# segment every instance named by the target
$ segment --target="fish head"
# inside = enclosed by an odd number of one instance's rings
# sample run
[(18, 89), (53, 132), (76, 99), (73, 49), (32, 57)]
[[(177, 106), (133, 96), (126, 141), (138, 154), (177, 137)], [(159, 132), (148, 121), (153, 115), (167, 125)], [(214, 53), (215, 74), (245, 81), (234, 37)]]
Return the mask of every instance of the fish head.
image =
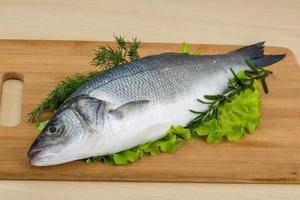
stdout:
[(89, 157), (88, 152), (89, 146), (98, 139), (99, 133), (103, 127), (105, 121), (103, 118), (106, 111), (106, 103), (92, 98), (81, 98), (69, 103), (65, 104), (59, 108), (54, 116), (50, 119), (48, 123), (35, 140), (28, 151), (28, 155), (31, 165), (36, 166), (42, 166), (55, 165)]

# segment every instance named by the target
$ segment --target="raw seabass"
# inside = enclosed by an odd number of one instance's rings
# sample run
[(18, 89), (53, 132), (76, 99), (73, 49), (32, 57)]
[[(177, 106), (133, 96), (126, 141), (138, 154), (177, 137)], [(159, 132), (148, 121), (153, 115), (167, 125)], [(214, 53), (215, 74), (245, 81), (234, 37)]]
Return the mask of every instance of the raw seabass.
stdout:
[(198, 103), (196, 99), (208, 94), (219, 94), (227, 90), (227, 81), (232, 77), (231, 68), (235, 71), (247, 70), (246, 60), (250, 61), (255, 67), (261, 67), (269, 65), (283, 59), (284, 55), (263, 55), (263, 43), (258, 43), (221, 55), (205, 55), (199, 56), (176, 53), (167, 53), (145, 57), (111, 69), (89, 81), (81, 87), (63, 103), (32, 145), (28, 153), (32, 165), (41, 166), (54, 165), (94, 156), (112, 154), (143, 144), (149, 141), (154, 141), (164, 136), (170, 125), (185, 125), (196, 116), (188, 110), (207, 110), (207, 105)]

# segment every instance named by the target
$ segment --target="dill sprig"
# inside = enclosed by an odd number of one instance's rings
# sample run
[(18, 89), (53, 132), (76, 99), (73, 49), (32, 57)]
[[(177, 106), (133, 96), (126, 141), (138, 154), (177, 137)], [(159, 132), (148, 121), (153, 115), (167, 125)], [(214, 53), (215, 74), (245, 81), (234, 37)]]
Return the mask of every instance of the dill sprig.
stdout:
[(229, 80), (228, 85), (229, 90), (223, 94), (211, 95), (204, 95), (205, 100), (197, 99), (198, 102), (205, 104), (209, 104), (209, 109), (203, 112), (192, 110), (189, 112), (199, 115), (186, 125), (187, 128), (194, 128), (201, 124), (201, 123), (207, 119), (211, 119), (213, 118), (218, 119), (218, 108), (223, 104), (227, 102), (230, 103), (234, 96), (238, 95), (247, 89), (255, 90), (253, 84), (255, 80), (260, 80), (265, 93), (268, 93), (268, 89), (266, 79), (272, 72), (268, 70), (258, 67), (254, 67), (250, 62), (246, 60), (246, 63), (250, 70), (244, 70), (245, 78), (241, 78), (231, 69), (230, 69), (233, 75), (233, 78)]
[(75, 74), (67, 77), (54, 88), (47, 96), (32, 112), (28, 114), (28, 120), (31, 122), (37, 122), (41, 117), (44, 113), (53, 112), (73, 93), (82, 85), (99, 74), (103, 73), (103, 71), (121, 64), (140, 58), (138, 51), (140, 45), (140, 41), (136, 38), (132, 39), (132, 41), (126, 41), (123, 36), (118, 36), (114, 35), (115, 40), (117, 45), (115, 48), (109, 46), (107, 47), (99, 46), (97, 50), (95, 50), (95, 56), (92, 60), (91, 63), (97, 67), (100, 67), (100, 71), (94, 71), (84, 75), (80, 74)]
[(126, 41), (124, 37), (114, 35), (115, 40), (117, 44), (116, 48), (100, 46), (95, 50), (95, 54), (93, 60), (92, 58), (91, 64), (95, 65), (96, 67), (100, 67), (103, 69), (107, 69), (107, 68), (112, 66), (116, 66), (120, 64), (124, 64), (136, 59), (140, 58), (139, 54), (137, 50), (140, 46), (140, 42), (137, 38), (133, 38), (132, 41)]
[(46, 112), (54, 112), (76, 89), (85, 83), (89, 80), (96, 76), (102, 72), (94, 71), (96, 72), (91, 72), (86, 75), (76, 74), (67, 77), (54, 88), (42, 102), (42, 103), (33, 110), (28, 116), (29, 116), (29, 120), (30, 122), (34, 122), (38, 121), (38, 118), (44, 114)]

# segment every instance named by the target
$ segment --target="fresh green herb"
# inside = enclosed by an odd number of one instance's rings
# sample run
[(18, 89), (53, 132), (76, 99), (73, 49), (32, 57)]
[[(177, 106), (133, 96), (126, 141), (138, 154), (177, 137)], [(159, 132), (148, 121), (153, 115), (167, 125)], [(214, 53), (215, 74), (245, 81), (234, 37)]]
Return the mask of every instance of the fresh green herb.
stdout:
[(192, 54), (195, 55), (201, 55), (201, 51), (197, 50)]
[[(189, 43), (185, 42), (183, 42), (182, 49), (182, 53), (189, 55), (190, 53), (190, 47)], [(201, 55), (201, 51), (197, 50), (195, 51), (194, 51), (193, 55)]]
[(45, 128), (49, 120), (45, 120), (47, 121), (37, 122), (35, 126), (36, 126), (36, 129), (40, 132)]
[(34, 109), (28, 116), (29, 116), (29, 121), (32, 122), (37, 122), (38, 120), (44, 113), (49, 112), (53, 112), (58, 109), (59, 106), (74, 92), (82, 85), (89, 80), (96, 76), (101, 72), (96, 71), (94, 72), (90, 72), (89, 74), (85, 75), (77, 74), (69, 76), (55, 87), (42, 102), (39, 106)]
[(137, 50), (138, 49), (140, 45), (140, 41), (136, 38), (132, 39), (132, 41), (126, 41), (123, 36), (118, 36), (114, 35), (115, 41), (116, 39), (117, 47), (113, 48), (109, 46), (107, 47), (100, 46), (96, 51), (95, 49), (95, 54), (93, 59), (91, 63), (97, 67), (101, 67), (103, 70), (112, 66), (114, 67), (118, 65), (127, 63), (133, 60), (140, 58), (140, 57)]
[(254, 80), (261, 80), (263, 88), (265, 93), (268, 93), (268, 88), (265, 80), (272, 72), (268, 70), (259, 67), (255, 68), (250, 62), (246, 61), (247, 64), (250, 70), (244, 70), (244, 76), (239, 76), (231, 69), (232, 75), (233, 73), (234, 78), (229, 80), (228, 86), (229, 90), (224, 94), (212, 95), (206, 95), (203, 97), (207, 100), (205, 101), (197, 99), (198, 102), (205, 104), (209, 104), (208, 111), (202, 112), (191, 110), (190, 111), (198, 115), (198, 116), (187, 125), (188, 128), (194, 128), (201, 124), (204, 120), (213, 118), (218, 119), (218, 108), (226, 102), (230, 103), (233, 97), (240, 94), (243, 91), (249, 89), (253, 91), (255, 90), (254, 85)]
[[(261, 104), (258, 81), (254, 81), (252, 86), (254, 90), (248, 88), (233, 96), (230, 100), (220, 104), (216, 112), (218, 112), (217, 117), (213, 116), (209, 116), (200, 123), (193, 128), (194, 132), (199, 136), (207, 136), (207, 143), (213, 144), (218, 143), (222, 141), (224, 137), (229, 141), (236, 141), (240, 139), (245, 133), (245, 129), (247, 129), (249, 133), (253, 133), (255, 129), (258, 125), (260, 121), (260, 102)], [(240, 78), (245, 78), (247, 77), (244, 72), (241, 72), (236, 75)]]
[[(98, 75), (104, 71), (95, 71), (89, 73), (85, 75), (79, 74), (72, 75), (68, 77), (56, 86), (48, 95), (32, 112), (28, 114), (28, 120), (31, 122), (35, 122), (39, 121), (41, 116), (45, 113), (49, 112), (53, 112), (73, 93), (82, 85), (91, 79)], [(137, 38), (132, 39), (132, 41), (125, 41), (124, 37), (114, 35), (117, 44), (117, 48), (107, 47), (99, 47), (95, 52), (95, 56), (91, 63), (97, 67), (101, 67), (101, 70), (106, 70), (110, 68), (114, 67), (120, 64), (139, 58), (138, 49), (140, 45), (140, 41), (137, 40)]]
[(189, 44), (185, 42), (183, 42), (183, 50), (182, 50), (184, 54), (189, 54)]

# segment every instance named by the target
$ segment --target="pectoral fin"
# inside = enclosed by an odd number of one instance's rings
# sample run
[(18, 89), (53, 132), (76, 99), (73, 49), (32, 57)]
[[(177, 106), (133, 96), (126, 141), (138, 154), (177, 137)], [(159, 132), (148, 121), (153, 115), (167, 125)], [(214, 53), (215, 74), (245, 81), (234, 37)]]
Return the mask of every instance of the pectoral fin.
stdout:
[(137, 101), (129, 102), (120, 106), (115, 109), (111, 110), (109, 110), (109, 113), (115, 117), (122, 119), (122, 118), (142, 109), (143, 109), (151, 102), (148, 100), (139, 100)]

